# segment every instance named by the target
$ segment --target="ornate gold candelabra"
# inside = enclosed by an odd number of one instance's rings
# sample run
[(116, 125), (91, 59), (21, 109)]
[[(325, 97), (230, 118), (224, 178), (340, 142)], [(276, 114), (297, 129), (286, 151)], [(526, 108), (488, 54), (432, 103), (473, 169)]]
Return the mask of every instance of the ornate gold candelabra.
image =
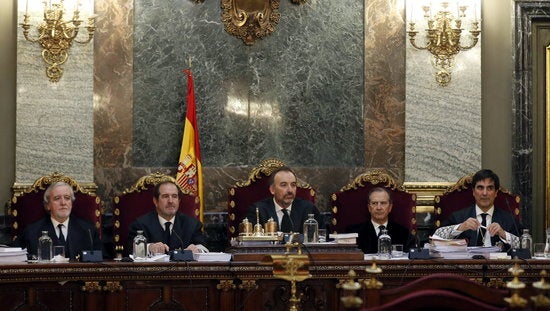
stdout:
[(512, 296), (504, 299), (508, 304), (512, 308), (524, 308), (527, 304), (527, 300), (521, 297), (519, 294), (520, 291), (525, 288), (525, 284), (519, 280), (519, 275), (525, 271), (519, 267), (518, 263), (515, 263), (513, 267), (508, 270), (513, 276), (513, 281), (507, 282), (506, 287), (512, 290)]
[(533, 283), (533, 287), (537, 289), (538, 293), (539, 292), (537, 296), (532, 296), (531, 299), (533, 302), (536, 308), (538, 308), (547, 309), (550, 305), (550, 298), (546, 295), (548, 291), (549, 289), (550, 291), (550, 284), (544, 280), (547, 276), (547, 274), (546, 270), (544, 270), (540, 272), (541, 276), (541, 280), (537, 282)]
[[(287, 252), (283, 255), (271, 255), (270, 257), (273, 267), (273, 275), (277, 278), (291, 282), (291, 295), (289, 299), (289, 311), (297, 311), (300, 303), (302, 294), (297, 295), (297, 290), (296, 283), (303, 281), (311, 277), (309, 270), (309, 256), (302, 254), (298, 243), (289, 243), (286, 244)], [(297, 247), (299, 253), (295, 254), (291, 254), (289, 250), (293, 247)]]
[(458, 6), (457, 11), (457, 17), (450, 12), (448, 2), (441, 2), (442, 10), (438, 11), (435, 15), (431, 15), (431, 6), (422, 6), (424, 13), (424, 17), (427, 21), (426, 38), (425, 46), (417, 43), (416, 36), (420, 32), (416, 30), (416, 24), (413, 20), (409, 21), (409, 30), (407, 31), (411, 45), (415, 48), (421, 50), (426, 50), (432, 54), (432, 65), (438, 70), (435, 76), (438, 84), (442, 86), (447, 86), (451, 80), (451, 70), (454, 65), (454, 57), (461, 51), (468, 50), (474, 47), (478, 42), (480, 33), (479, 22), (477, 18), (477, 13), (474, 13), (474, 18), (471, 24), (470, 35), (470, 44), (465, 44), (461, 41), (463, 32), (462, 23), (466, 16), (465, 12), (468, 6)]
[(348, 273), (348, 279), (342, 284), (340, 286), (344, 291), (344, 296), (340, 298), (342, 303), (346, 309), (351, 309), (355, 310), (360, 308), (363, 303), (363, 300), (357, 296), (357, 292), (361, 289), (361, 284), (355, 281), (356, 275), (355, 271), (352, 268)]
[(369, 278), (364, 280), (363, 282), (366, 289), (379, 289), (383, 287), (383, 283), (378, 280), (377, 281), (376, 275), (380, 274), (382, 273), (382, 269), (377, 266), (375, 261), (373, 261), (371, 266), (366, 268), (365, 270), (369, 275), (373, 275)]
[(88, 18), (88, 23), (85, 27), (88, 32), (88, 37), (82, 40), (77, 40), (77, 36), (79, 32), (82, 22), (78, 5), (76, 6), (71, 20), (65, 20), (64, 15), (66, 11), (64, 4), (64, 0), (59, 0), (59, 2), (52, 4), (50, 0), (49, 3), (44, 2), (43, 24), (37, 26), (38, 36), (33, 39), (29, 33), (32, 26), (30, 23), (30, 15), (28, 12), (28, 1), (26, 11), (24, 15), (24, 22), (20, 24), (23, 29), (23, 33), (26, 40), (34, 43), (37, 42), (42, 46), (42, 58), (48, 66), (46, 70), (46, 74), (52, 82), (58, 82), (63, 74), (63, 70), (62, 66), (68, 58), (68, 52), (74, 42), (82, 44), (86, 44), (92, 40), (95, 29), (94, 17)]

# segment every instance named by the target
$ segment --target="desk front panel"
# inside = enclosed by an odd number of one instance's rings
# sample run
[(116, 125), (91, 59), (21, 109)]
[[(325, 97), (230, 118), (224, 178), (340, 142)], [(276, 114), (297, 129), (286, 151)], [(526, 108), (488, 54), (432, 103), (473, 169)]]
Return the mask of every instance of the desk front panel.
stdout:
[[(288, 310), (287, 304), (290, 297), (290, 282), (273, 277), (271, 266), (254, 262), (200, 263), (132, 263), (107, 262), (103, 263), (30, 264), (23, 263), (0, 265), (0, 299), (3, 310), (27, 309), (38, 310), (229, 310)], [(436, 273), (456, 273), (494, 287), (503, 287), (512, 277), (508, 269), (514, 264), (510, 260), (422, 260), (416, 261), (402, 260), (378, 261), (382, 273), (375, 276), (388, 288), (400, 286), (425, 275)], [(348, 270), (353, 269), (357, 274), (357, 278), (363, 280), (373, 276), (364, 270), (373, 263), (369, 261), (313, 262), (309, 268), (311, 278), (297, 284), (297, 291), (301, 298), (301, 310), (343, 310), (339, 301), (342, 292), (336, 286), (347, 278)], [(550, 261), (529, 260), (518, 262), (525, 271), (519, 278), (530, 287), (533, 282), (540, 280), (540, 270), (550, 268)]]

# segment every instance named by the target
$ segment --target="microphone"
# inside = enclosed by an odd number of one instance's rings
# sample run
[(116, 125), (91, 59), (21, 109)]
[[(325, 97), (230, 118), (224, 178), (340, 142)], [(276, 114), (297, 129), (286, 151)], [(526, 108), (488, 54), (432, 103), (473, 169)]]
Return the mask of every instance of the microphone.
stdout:
[(194, 261), (194, 259), (193, 254), (191, 250), (183, 250), (184, 245), (183, 241), (175, 229), (175, 221), (173, 226), (172, 233), (173, 234), (174, 234), (180, 242), (180, 248), (170, 251), (170, 261)]
[(521, 237), (521, 233), (517, 225), (517, 221), (514, 215), (514, 213), (506, 197), (504, 197), (504, 200), (507, 207), (508, 212), (509, 211), (513, 218), (513, 222), (514, 228), (516, 234), (515, 235), (519, 238)]
[(90, 250), (83, 250), (81, 256), (81, 261), (84, 262), (99, 262), (103, 261), (102, 255), (102, 251), (100, 250), (94, 250), (92, 233), (90, 229), (88, 229), (88, 236), (90, 244)]

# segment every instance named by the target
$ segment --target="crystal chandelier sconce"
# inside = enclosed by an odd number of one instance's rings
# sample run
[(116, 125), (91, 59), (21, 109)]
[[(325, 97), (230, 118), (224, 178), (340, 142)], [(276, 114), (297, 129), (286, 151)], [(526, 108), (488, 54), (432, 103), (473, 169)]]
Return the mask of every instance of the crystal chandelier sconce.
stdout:
[(74, 42), (81, 44), (89, 43), (92, 39), (96, 28), (93, 16), (88, 18), (87, 25), (81, 27), (87, 30), (87, 38), (84, 34), (82, 39), (77, 38), (83, 21), (80, 16), (80, 1), (75, 1), (74, 8), (71, 20), (67, 20), (63, 17), (67, 11), (67, 6), (64, 5), (64, 0), (43, 0), (43, 21), (40, 25), (35, 26), (37, 33), (35, 37), (31, 36), (30, 31), (33, 26), (30, 22), (29, 5), (29, 0), (26, 0), (26, 6), (23, 23), (21, 25), (25, 39), (30, 42), (37, 43), (43, 48), (41, 55), (44, 61), (47, 65), (46, 74), (51, 82), (58, 82), (63, 74), (63, 70), (62, 65), (67, 61), (69, 50)]
[[(421, 6), (424, 21), (427, 26), (423, 35), (424, 39), (422, 43), (417, 42), (417, 36), (420, 32), (416, 29), (417, 25), (413, 17), (415, 1), (409, 0), (410, 4), (409, 9), (409, 28), (407, 31), (410, 43), (413, 47), (419, 50), (426, 50), (432, 54), (432, 64), (437, 71), (435, 75), (437, 83), (441, 86), (447, 86), (451, 80), (451, 72), (455, 61), (455, 57), (459, 52), (471, 49), (478, 43), (480, 32), (480, 23), (477, 17), (477, 6), (475, 3), (471, 10), (468, 5), (461, 4), (460, 0), (456, 2), (456, 7), (450, 8), (449, 2), (445, 1), (441, 2), (440, 10), (432, 14), (432, 4)], [(468, 31), (463, 28), (465, 24), (469, 24)], [(472, 12), (467, 18), (467, 13)]]

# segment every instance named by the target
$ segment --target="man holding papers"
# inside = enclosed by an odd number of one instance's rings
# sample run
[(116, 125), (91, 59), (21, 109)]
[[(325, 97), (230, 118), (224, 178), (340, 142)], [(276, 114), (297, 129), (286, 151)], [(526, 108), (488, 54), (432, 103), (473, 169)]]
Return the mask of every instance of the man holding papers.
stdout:
[(495, 208), (494, 203), (496, 197), (500, 186), (499, 178), (493, 171), (486, 169), (482, 169), (475, 174), (472, 179), (473, 190), (473, 194), (475, 201), (475, 205), (459, 210), (451, 214), (449, 218), (445, 220), (442, 227), (436, 230), (435, 235), (445, 239), (466, 239), (468, 242), (468, 246), (493, 246), (501, 244), (505, 244), (507, 249), (514, 245), (519, 245), (519, 239), (521, 226), (510, 212), (499, 208)]

